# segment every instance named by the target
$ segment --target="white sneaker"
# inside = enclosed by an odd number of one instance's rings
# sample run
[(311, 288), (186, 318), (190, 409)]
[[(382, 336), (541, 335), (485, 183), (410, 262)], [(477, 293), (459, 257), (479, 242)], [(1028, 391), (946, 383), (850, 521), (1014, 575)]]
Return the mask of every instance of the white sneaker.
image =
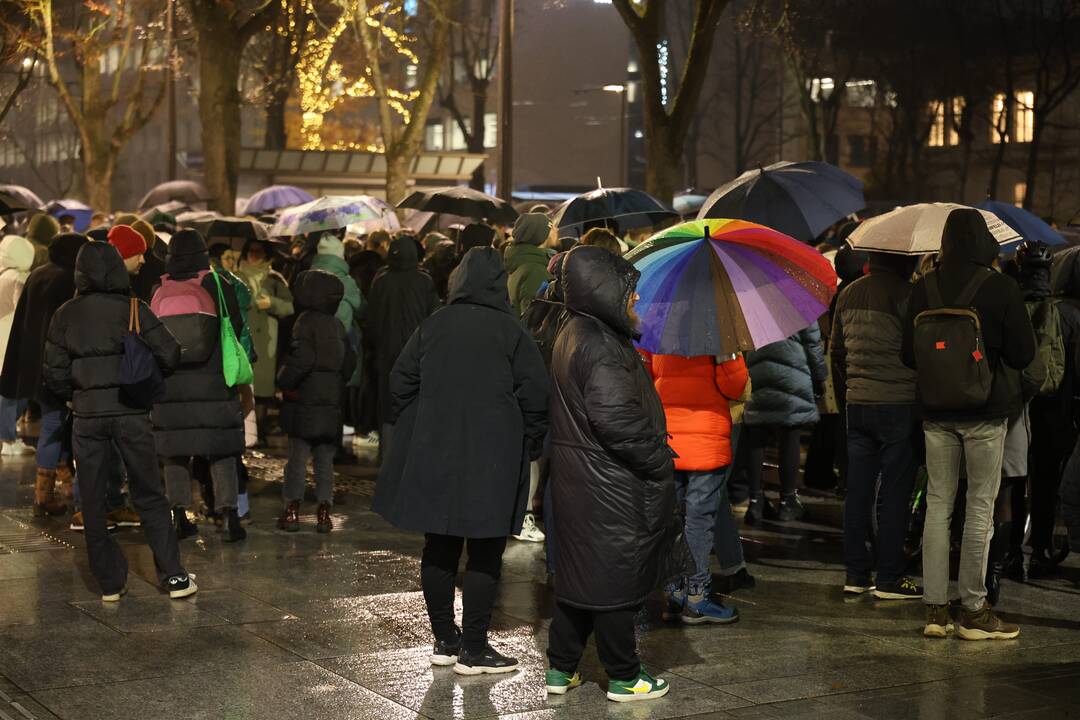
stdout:
[(525, 515), (521, 533), (513, 536), (514, 539), (527, 542), (544, 542), (546, 535), (537, 527), (533, 513), (529, 512)]
[(18, 456), (30, 454), (36, 452), (35, 449), (20, 441), (4, 441), (0, 450), (0, 455), (9, 456)]
[(343, 436), (347, 437), (350, 436), (355, 436), (355, 428), (351, 426), (345, 425), (343, 427)]
[(357, 445), (372, 447), (378, 447), (379, 443), (379, 435), (377, 431), (373, 431), (366, 436), (354, 435), (353, 443)]

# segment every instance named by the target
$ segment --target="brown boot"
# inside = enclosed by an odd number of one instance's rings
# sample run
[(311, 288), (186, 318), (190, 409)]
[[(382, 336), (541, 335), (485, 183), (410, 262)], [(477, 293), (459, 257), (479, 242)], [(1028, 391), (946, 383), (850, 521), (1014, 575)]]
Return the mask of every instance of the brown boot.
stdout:
[(287, 504), (277, 522), (278, 528), (288, 532), (295, 532), (299, 530), (299, 501), (292, 501)]
[(55, 497), (55, 489), (56, 471), (42, 468), (38, 468), (35, 483), (34, 514), (38, 517), (54, 516), (66, 513), (67, 505)]
[(66, 503), (72, 502), (73, 498), (73, 474), (71, 468), (65, 464), (57, 466), (56, 473), (56, 480), (59, 498)]

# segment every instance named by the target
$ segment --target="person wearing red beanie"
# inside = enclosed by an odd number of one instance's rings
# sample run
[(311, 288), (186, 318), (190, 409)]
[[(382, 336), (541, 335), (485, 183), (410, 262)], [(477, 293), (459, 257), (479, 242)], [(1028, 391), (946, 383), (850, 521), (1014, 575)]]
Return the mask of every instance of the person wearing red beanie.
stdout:
[(138, 231), (128, 225), (116, 225), (108, 231), (108, 242), (116, 248), (120, 254), (129, 275), (136, 275), (145, 262), (144, 255), (147, 249), (146, 240)]

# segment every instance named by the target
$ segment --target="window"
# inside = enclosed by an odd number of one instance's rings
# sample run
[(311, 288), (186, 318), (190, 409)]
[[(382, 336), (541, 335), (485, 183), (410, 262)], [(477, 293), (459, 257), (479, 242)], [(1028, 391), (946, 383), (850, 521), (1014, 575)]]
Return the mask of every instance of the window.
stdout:
[(405, 86), (406, 90), (411, 90), (416, 87), (418, 78), (418, 67), (414, 64), (408, 64), (405, 69)]
[(1034, 93), (1030, 91), (1019, 91), (1014, 94), (1015, 106), (1015, 119), (1012, 137), (1015, 142), (1032, 142), (1034, 134)]
[(955, 146), (960, 145), (960, 139), (959, 130), (961, 126), (965, 105), (965, 99), (962, 97), (952, 97), (950, 105), (950, 115), (947, 130), (947, 137), (946, 141), (948, 145)]
[(992, 101), (991, 114), (991, 143), (998, 144), (1008, 141), (1008, 118), (1006, 109), (1007, 99), (1005, 93), (996, 93)]
[(848, 135), (849, 160), (848, 164), (852, 167), (859, 168), (871, 167), (874, 163), (876, 155), (876, 137), (867, 135)]
[(485, 113), (484, 118), (484, 148), (493, 148), (497, 146), (498, 128), (498, 117), (497, 113)]
[(440, 151), (444, 150), (444, 125), (440, 122), (427, 125), (425, 129), (425, 146), (428, 151)]
[(415, 17), (418, 12), (418, 0), (404, 0), (402, 8), (405, 14), (410, 17)]
[(830, 97), (834, 89), (835, 81), (830, 77), (824, 77), (822, 78), (813, 78), (809, 80), (809, 86), (811, 98), (813, 102), (819, 102)]
[(927, 143), (929, 147), (944, 147), (946, 138), (945, 129), (945, 106), (943, 102), (938, 101), (931, 103), (929, 110), (931, 119)]
[[(450, 124), (450, 141), (449, 150), (458, 151), (467, 149), (467, 144), (465, 134), (462, 130), (461, 126), (455, 121), (451, 119)], [(470, 133), (472, 130), (470, 118), (465, 118), (465, 124)]]
[(846, 82), (845, 86), (846, 94), (846, 103), (849, 107), (858, 108), (873, 108), (875, 104), (876, 94), (876, 83), (872, 80), (855, 80)]
[(1014, 190), (1013, 194), (1014, 198), (1014, 204), (1018, 207), (1022, 207), (1027, 188), (1026, 182), (1017, 182), (1014, 186)]

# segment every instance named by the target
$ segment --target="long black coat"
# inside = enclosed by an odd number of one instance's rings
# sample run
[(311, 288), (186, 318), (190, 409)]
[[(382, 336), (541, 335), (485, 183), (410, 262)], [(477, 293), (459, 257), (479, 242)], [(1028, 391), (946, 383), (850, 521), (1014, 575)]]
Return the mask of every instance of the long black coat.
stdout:
[(389, 383), (391, 371), (398, 356), (419, 324), (439, 307), (440, 302), (432, 278), (420, 269), (416, 242), (408, 236), (395, 239), (390, 246), (387, 269), (377, 276), (371, 287), (364, 339), (374, 350), (380, 425), (389, 422), (391, 402)]
[(391, 379), (393, 427), (377, 485), (373, 508), (394, 525), (406, 530), (474, 538), (504, 537), (520, 532), (528, 498), (528, 461), (538, 456), (547, 426), (549, 379), (537, 346), (510, 310), (504, 267), (497, 251), (487, 248), (471, 250), (449, 279), (449, 305), (423, 322), (400, 355)]
[[(44, 378), (50, 392), (61, 400), (71, 400), (75, 417), (102, 417), (146, 413), (147, 409), (131, 406), (126, 402), (119, 388), (119, 375), (123, 352), (123, 339), (129, 328), (131, 295), (130, 280), (117, 249), (106, 243), (92, 242), (86, 244), (78, 254), (75, 277), (78, 295), (57, 310), (49, 326), (44, 352)], [(145, 303), (138, 301), (141, 337), (149, 346), (162, 371), (168, 374), (179, 364), (181, 346)]]
[(42, 379), (43, 352), (50, 320), (59, 307), (75, 295), (75, 269), (77, 254), (88, 239), (85, 235), (70, 233), (58, 236), (48, 248), (48, 263), (31, 271), (16, 306), (7, 350), (4, 358), (0, 394), (9, 399), (38, 399), (43, 388)]
[(673, 454), (668, 445), (664, 410), (653, 384), (631, 340), (635, 333), (625, 310), (640, 274), (626, 261), (598, 247), (584, 246), (570, 250), (563, 266), (563, 288), (568, 316), (554, 345), (552, 364), (553, 388), (550, 415), (551, 481), (558, 540), (555, 544), (556, 598), (572, 606), (602, 611), (635, 606), (672, 574), (670, 551), (679, 530), (676, 520)]
[[(243, 416), (238, 388), (229, 388), (224, 381), (220, 335), (220, 307), (213, 275), (206, 273), (199, 284), (213, 301), (218, 315), (196, 313), (163, 317), (162, 321), (173, 333), (183, 348), (181, 363), (174, 374), (166, 379), (164, 397), (154, 405), (152, 413), (156, 451), (160, 457), (225, 457), (243, 454), (245, 444)], [(235, 293), (228, 281), (222, 278), (222, 289), (233, 327), (238, 337), (243, 329), (243, 319)], [(194, 274), (207, 267), (184, 268)], [(173, 267), (179, 274), (182, 268)]]
[(278, 371), (277, 386), (284, 392), (281, 426), (290, 437), (298, 437), (313, 443), (341, 442), (345, 387), (355, 368), (356, 358), (343, 327), (334, 315), (344, 294), (343, 282), (333, 274), (322, 270), (309, 270), (300, 273), (294, 281), (293, 292), (294, 304), (298, 312), (293, 327), (289, 351)]

